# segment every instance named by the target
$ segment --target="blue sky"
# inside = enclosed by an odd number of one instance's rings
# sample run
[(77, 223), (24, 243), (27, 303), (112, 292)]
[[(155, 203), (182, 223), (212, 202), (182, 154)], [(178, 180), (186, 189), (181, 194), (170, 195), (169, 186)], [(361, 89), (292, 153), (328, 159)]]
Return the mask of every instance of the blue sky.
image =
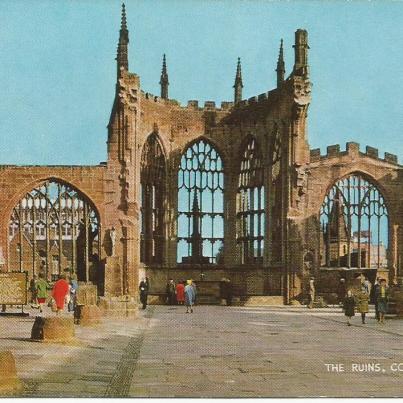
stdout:
[[(294, 32), (299, 28), (306, 28), (309, 34), (311, 75), (313, 85), (312, 102), (309, 112), (309, 139), (311, 148), (321, 147), (323, 151), (327, 145), (354, 140), (360, 143), (363, 150), (367, 144), (397, 154), (403, 161), (403, 82), (402, 77), (403, 55), (403, 2), (283, 1), (279, 2), (244, 0), (199, 1), (193, 0), (127, 0), (126, 4), (130, 36), (129, 69), (140, 75), (143, 90), (158, 94), (162, 54), (166, 52), (170, 83), (170, 97), (185, 103), (190, 99), (222, 101), (232, 99), (237, 56), (241, 56), (245, 98), (259, 94), (275, 87), (275, 68), (280, 38), (284, 38), (287, 74), (292, 69)], [(106, 159), (106, 128), (113, 99), (116, 74), (115, 58), (120, 20), (120, 1), (104, 0), (47, 1), (1, 0), (0, 5), (0, 85), (1, 91), (0, 114), (0, 164), (95, 164)]]

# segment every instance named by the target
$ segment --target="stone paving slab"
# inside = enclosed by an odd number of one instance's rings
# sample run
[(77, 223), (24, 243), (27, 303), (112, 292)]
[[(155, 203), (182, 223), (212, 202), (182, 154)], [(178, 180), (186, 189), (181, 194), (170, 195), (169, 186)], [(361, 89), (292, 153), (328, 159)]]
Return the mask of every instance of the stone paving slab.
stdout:
[[(92, 328), (76, 327), (77, 345), (63, 345), (48, 343), (34, 343), (28, 340), (34, 317), (24, 318), (0, 317), (0, 349), (11, 349), (15, 355), (18, 373), (25, 386), (22, 396), (37, 397), (223, 397), (241, 397), (334, 396), (342, 397), (403, 396), (401, 385), (403, 372), (390, 372), (390, 363), (403, 362), (403, 321), (390, 319), (382, 326), (369, 316), (367, 325), (360, 325), (360, 317), (355, 317), (353, 326), (347, 327), (339, 307), (309, 310), (303, 307), (241, 307), (197, 306), (193, 314), (185, 315), (183, 307), (152, 306), (141, 312), (139, 319), (103, 319), (99, 326)], [(364, 364), (374, 362), (385, 368), (385, 372), (351, 372), (352, 363)], [(333, 373), (326, 370), (325, 363), (344, 364), (346, 372)]]
[[(181, 317), (180, 311), (171, 313), (171, 318), (165, 314), (158, 316), (159, 321), (166, 320), (172, 324), (159, 322), (151, 339), (146, 337), (139, 360), (147, 360), (153, 354), (159, 354), (163, 360), (170, 360), (169, 378), (181, 383), (184, 375), (186, 380), (186, 362), (192, 362), (192, 367), (211, 368), (211, 374), (206, 374), (211, 384), (189, 382), (190, 395), (199, 397), (262, 396), (385, 396), (389, 393), (381, 388), (382, 384), (389, 386), (395, 385), (397, 374), (331, 374), (325, 372), (324, 363), (330, 360), (347, 365), (354, 361), (367, 362), (368, 358), (380, 360), (403, 359), (400, 349), (391, 350), (391, 346), (401, 343), (402, 323), (398, 321), (389, 321), (382, 327), (375, 322), (368, 325), (347, 327), (343, 316), (338, 309), (308, 311), (301, 309), (289, 311), (283, 308), (226, 308), (224, 317), (220, 311), (224, 307), (199, 307), (191, 319)], [(180, 396), (180, 388), (168, 384), (161, 390), (152, 386), (137, 388), (135, 379), (130, 392), (138, 396)], [(172, 328), (183, 329), (194, 336), (191, 340), (187, 339), (183, 347), (177, 334), (172, 334)], [(134, 375), (141, 372), (145, 365), (140, 361)], [(204, 327), (207, 317), (214, 322)], [(194, 380), (196, 375), (191, 371), (188, 378)], [(375, 382), (376, 388), (367, 387)], [(185, 320), (189, 328), (182, 325)], [(396, 389), (389, 389), (391, 393)], [(165, 342), (171, 340), (172, 344)]]

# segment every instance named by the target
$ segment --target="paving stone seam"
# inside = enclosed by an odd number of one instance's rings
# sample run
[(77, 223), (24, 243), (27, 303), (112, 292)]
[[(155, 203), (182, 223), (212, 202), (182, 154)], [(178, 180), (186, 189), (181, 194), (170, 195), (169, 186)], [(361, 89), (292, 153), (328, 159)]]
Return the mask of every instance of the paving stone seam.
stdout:
[[(104, 397), (128, 397), (133, 376), (137, 366), (138, 359), (140, 355), (140, 351), (147, 331), (149, 328), (150, 319), (147, 324), (138, 335), (131, 337), (129, 342), (125, 349), (117, 366), (115, 374), (112, 378), (111, 382), (109, 383), (105, 392)], [(155, 308), (150, 306), (144, 318), (149, 319), (153, 316)]]
[[(377, 332), (384, 333), (395, 336), (402, 337), (403, 337), (403, 335), (383, 328), (376, 328), (359, 324), (353, 324), (352, 322), (351, 326), (365, 329), (370, 330)], [(345, 323), (339, 320), (338, 320), (331, 318), (320, 316), (314, 316), (319, 319), (329, 321), (336, 323), (343, 324), (345, 325)], [(315, 315), (310, 315), (313, 316)]]

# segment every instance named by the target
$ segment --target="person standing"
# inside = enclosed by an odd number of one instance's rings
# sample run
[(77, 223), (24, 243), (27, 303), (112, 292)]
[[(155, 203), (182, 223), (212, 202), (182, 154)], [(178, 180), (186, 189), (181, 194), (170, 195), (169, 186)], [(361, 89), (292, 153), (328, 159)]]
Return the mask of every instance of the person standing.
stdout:
[(378, 308), (377, 298), (378, 292), (380, 285), (380, 279), (381, 278), (377, 277), (373, 288), (373, 297), (375, 308), (375, 317), (378, 322), (380, 321), (380, 318)]
[(220, 281), (219, 287), (220, 291), (220, 296), (221, 304), (224, 305), (224, 300), (226, 303), (227, 297), (227, 280), (226, 278), (222, 278)]
[(142, 304), (142, 308), (143, 310), (146, 309), (149, 289), (148, 279), (146, 278), (145, 278), (140, 282), (139, 286), (140, 296), (140, 301)]
[(43, 273), (39, 273), (39, 278), (36, 283), (36, 291), (38, 307), (40, 313), (44, 312), (42, 308), (44, 304), (45, 304), (48, 297), (48, 291), (50, 287), (48, 283), (45, 279)]
[(191, 286), (193, 287), (194, 295), (194, 300), (193, 305), (195, 305), (197, 300), (197, 287), (196, 283), (193, 279), (189, 280), (191, 281)]
[(366, 313), (368, 313), (369, 308), (368, 310), (369, 295), (367, 292), (367, 288), (363, 286), (361, 290), (356, 293), (355, 298), (355, 299), (357, 310), (360, 314), (361, 313), (362, 324), (365, 324)]
[(379, 320), (380, 323), (384, 324), (384, 319), (387, 312), (387, 306), (389, 290), (386, 284), (386, 280), (381, 278), (380, 282), (379, 287), (375, 296), (377, 305), (378, 306)]
[(195, 289), (192, 285), (192, 280), (187, 280), (187, 284), (185, 287), (185, 291), (184, 289), (185, 295), (186, 313), (189, 313), (189, 309), (190, 309), (190, 313), (193, 313), (193, 306), (195, 302), (196, 292), (195, 294)]
[(232, 284), (230, 280), (231, 279), (227, 279), (227, 285), (226, 302), (227, 306), (231, 306), (232, 304), (233, 289)]
[(344, 300), (346, 296), (346, 283), (345, 278), (341, 278), (339, 282), (338, 291), (338, 297), (339, 305), (342, 305)]
[(166, 287), (167, 301), (169, 305), (174, 305), (176, 302), (176, 287), (174, 282), (173, 279), (169, 279), (169, 280)]
[(315, 278), (311, 277), (309, 283), (309, 304), (308, 306), (311, 310), (313, 307), (313, 306), (315, 298), (315, 286), (314, 279)]
[(31, 300), (31, 307), (36, 308), (37, 308), (38, 303), (37, 300), (37, 287), (36, 289), (37, 276), (34, 274), (32, 279), (30, 280), (30, 284)]
[(56, 305), (57, 311), (56, 309), (56, 314), (60, 314), (60, 312), (64, 310), (65, 303), (69, 290), (69, 284), (66, 280), (66, 276), (67, 275), (63, 274), (59, 276), (59, 278), (54, 285), (52, 293), (52, 297), (54, 298)]
[(183, 305), (185, 300), (185, 296), (184, 292), (185, 288), (184, 281), (180, 281), (176, 286), (176, 298), (177, 302), (179, 305)]
[(352, 294), (351, 290), (347, 290), (347, 295), (344, 300), (343, 307), (345, 314), (347, 318), (347, 326), (352, 326), (350, 322), (352, 317), (355, 316), (355, 300), (353, 295)]
[(77, 276), (73, 273), (70, 278), (70, 290), (69, 288), (70, 297), (68, 305), (68, 310), (69, 312), (73, 312), (75, 311), (77, 296), (78, 287)]

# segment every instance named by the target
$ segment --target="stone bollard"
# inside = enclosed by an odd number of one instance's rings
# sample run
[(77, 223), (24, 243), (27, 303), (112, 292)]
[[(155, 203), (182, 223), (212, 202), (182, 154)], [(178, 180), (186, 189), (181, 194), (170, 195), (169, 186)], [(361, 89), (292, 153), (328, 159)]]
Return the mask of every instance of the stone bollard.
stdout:
[(95, 285), (80, 283), (77, 291), (76, 304), (74, 315), (75, 322), (80, 325), (87, 326), (95, 325), (99, 323), (102, 316), (101, 310), (97, 305), (98, 300), (97, 289)]
[(0, 351), (0, 396), (8, 395), (13, 394), (22, 390), (22, 384), (18, 378), (16, 368), (15, 359), (11, 351)]
[(37, 316), (35, 320), (34, 324), (32, 328), (31, 337), (32, 340), (55, 342), (63, 342), (70, 341), (74, 338), (75, 334), (74, 327), (74, 322), (73, 318), (65, 317), (41, 317)]
[(102, 312), (100, 308), (96, 305), (76, 305), (75, 318), (77, 324), (84, 326), (89, 326), (99, 324), (102, 316)]

